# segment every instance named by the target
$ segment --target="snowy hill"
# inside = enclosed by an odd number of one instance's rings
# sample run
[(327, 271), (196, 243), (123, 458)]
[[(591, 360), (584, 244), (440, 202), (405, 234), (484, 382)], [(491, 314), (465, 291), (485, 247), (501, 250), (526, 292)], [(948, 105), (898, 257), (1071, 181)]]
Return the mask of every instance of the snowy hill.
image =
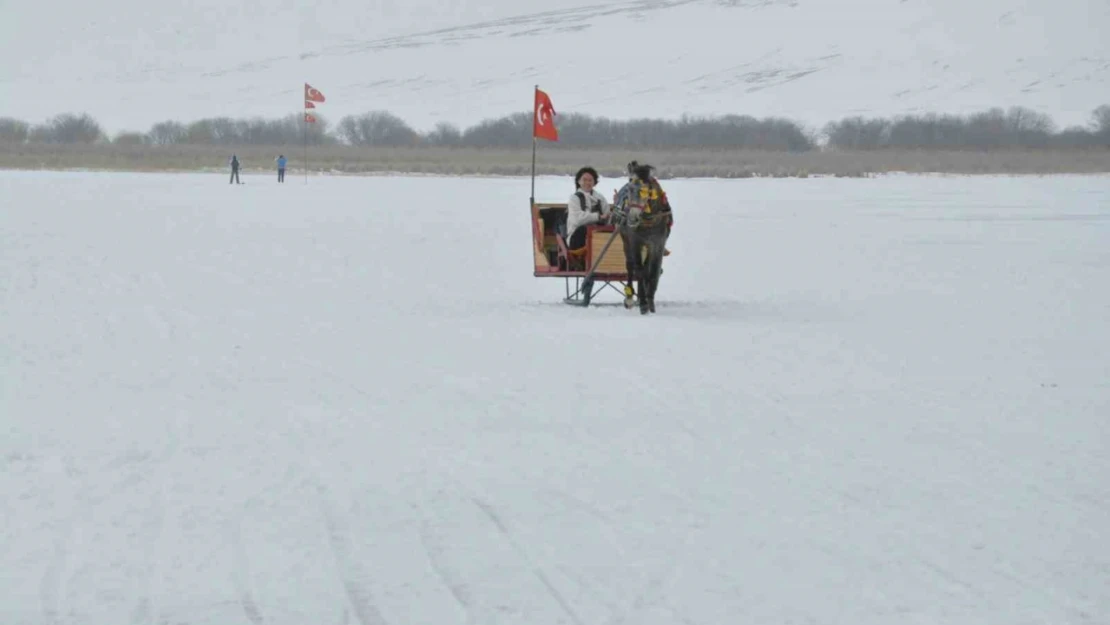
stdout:
[[(279, 186), (267, 174), (230, 187), (223, 175), (0, 173), (0, 369), (0, 623), (7, 625), (161, 624), (188, 625), (675, 625), (769, 624), (886, 625), (893, 623), (1096, 625), (1110, 622), (1110, 453), (1110, 289), (1110, 179), (1105, 177), (672, 180), (667, 188), (679, 214), (654, 317), (611, 307), (574, 310), (561, 304), (563, 284), (532, 278), (526, 180), (320, 177)], [(490, 218), (475, 231), (443, 197), (468, 198)], [(563, 199), (568, 180), (538, 179), (538, 198)], [(743, 185), (744, 203), (713, 203)]]
[(557, 110), (618, 117), (735, 113), (781, 115), (816, 125), (844, 116), (936, 111), (962, 114), (995, 106), (1025, 105), (1051, 115), (1062, 125), (1083, 124), (1110, 90), (1110, 3), (1084, 0), (1032, 3), (1021, 0), (649, 0), (586, 4), (579, 0), (461, 2), (323, 0), (311, 3), (259, 0), (236, 3), (212, 0), (156, 6), (144, 0), (109, 0), (93, 3), (5, 3), (0, 11), (0, 114), (36, 121), (62, 111), (89, 111), (111, 131), (146, 128), (166, 118), (184, 121), (213, 116), (278, 116), (301, 110), (301, 85), (306, 80), (329, 97), (321, 111), (332, 119), (372, 109), (389, 109), (423, 130), (442, 120), (465, 126), (489, 117), (529, 110), (534, 83), (551, 93)]

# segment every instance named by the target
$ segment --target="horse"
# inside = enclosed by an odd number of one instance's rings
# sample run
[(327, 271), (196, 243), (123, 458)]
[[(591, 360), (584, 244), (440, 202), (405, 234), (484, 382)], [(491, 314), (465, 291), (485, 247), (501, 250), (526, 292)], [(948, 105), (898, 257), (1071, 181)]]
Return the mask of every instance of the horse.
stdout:
[[(661, 213), (646, 219), (642, 215), (639, 220), (624, 219), (617, 226), (621, 236), (624, 249), (628, 282), (625, 288), (626, 307), (631, 309), (633, 293), (642, 314), (655, 313), (655, 297), (661, 272), (665, 246), (669, 233), (669, 213)], [(634, 280), (637, 288), (632, 289)]]
[[(662, 269), (662, 260), (666, 253), (665, 246), (673, 219), (670, 204), (666, 194), (653, 174), (654, 167), (633, 161), (628, 164), (629, 181), (615, 196), (612, 211), (624, 245), (628, 282), (625, 288), (625, 308), (631, 308), (634, 293), (637, 297), (641, 314), (655, 313), (654, 299)], [(634, 290), (632, 284), (635, 279), (638, 288)]]

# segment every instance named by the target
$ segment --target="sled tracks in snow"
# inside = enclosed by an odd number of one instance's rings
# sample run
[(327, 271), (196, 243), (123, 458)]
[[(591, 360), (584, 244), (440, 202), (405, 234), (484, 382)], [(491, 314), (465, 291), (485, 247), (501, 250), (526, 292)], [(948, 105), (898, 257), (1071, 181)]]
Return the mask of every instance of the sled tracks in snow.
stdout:
[(353, 546), (344, 517), (334, 511), (327, 501), (321, 499), (320, 505), (327, 536), (328, 544), (335, 561), (337, 575), (350, 604), (360, 625), (389, 625), (375, 604), (372, 592), (360, 580), (364, 577), (358, 569), (357, 561), (352, 557)]
[(566, 600), (551, 582), (544, 572), (539, 568), (517, 541), (490, 505), (475, 497), (469, 498), (495, 526), (500, 533), (518, 555), (531, 567), (533, 575), (546, 589), (551, 596), (576, 625), (584, 625), (583, 621), (574, 611)]
[[(586, 625), (567, 600), (517, 540), (512, 532), (502, 520), (492, 505), (463, 490), (457, 503), (473, 505), (474, 514), (480, 519), (491, 524), (500, 538), (518, 560), (524, 563), (538, 582), (566, 617), (575, 625)], [(421, 540), (431, 567), (466, 615), (466, 624), (475, 625), (487, 622), (478, 612), (480, 607), (475, 600), (471, 586), (466, 580), (466, 576), (448, 563), (446, 541), (439, 539), (429, 520), (424, 519), (421, 529)], [(441, 520), (445, 515), (438, 513), (431, 516)]]
[[(421, 528), (421, 537), (429, 560), (437, 575), (467, 616), (467, 625), (483, 625), (496, 622), (525, 622), (564, 623), (570, 625), (629, 625), (639, 622), (642, 611), (648, 608), (672, 612), (675, 623), (688, 622), (688, 618), (664, 599), (667, 588), (682, 571), (682, 565), (674, 564), (645, 575), (641, 583), (632, 585), (626, 594), (614, 594), (601, 579), (596, 580), (571, 565), (545, 564), (537, 560), (497, 507), (486, 498), (462, 485), (456, 485), (435, 501), (425, 501), (426, 515)], [(576, 510), (581, 519), (593, 518), (598, 524), (594, 530), (608, 536), (611, 542), (623, 543), (621, 531), (605, 513), (566, 492), (541, 486), (542, 497), (561, 499), (569, 510)], [(507, 595), (502, 592), (504, 581), (530, 577), (537, 583)], [(686, 549), (695, 536), (692, 532), (668, 548), (676, 557)], [(569, 593), (561, 589), (552, 575), (554, 571), (572, 580), (577, 587)], [(485, 563), (476, 563), (464, 554), (476, 549), (490, 559)], [(498, 588), (491, 594), (481, 595), (474, 586), (479, 580), (483, 586)], [(466, 545), (454, 544), (444, 532), (454, 532)], [(477, 576), (492, 570), (497, 579), (481, 579)], [(628, 555), (623, 544), (615, 547), (622, 556)], [(506, 571), (520, 570), (514, 577)]]

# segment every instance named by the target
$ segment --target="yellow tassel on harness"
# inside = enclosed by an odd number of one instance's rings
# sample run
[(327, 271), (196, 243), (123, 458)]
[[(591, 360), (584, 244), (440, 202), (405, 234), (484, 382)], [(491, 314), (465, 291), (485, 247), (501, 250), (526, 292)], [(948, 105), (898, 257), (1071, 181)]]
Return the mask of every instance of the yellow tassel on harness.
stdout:
[(651, 204), (651, 200), (655, 200), (659, 199), (659, 195), (657, 189), (645, 185), (640, 187), (639, 192), (639, 196), (643, 206), (643, 213), (652, 213)]

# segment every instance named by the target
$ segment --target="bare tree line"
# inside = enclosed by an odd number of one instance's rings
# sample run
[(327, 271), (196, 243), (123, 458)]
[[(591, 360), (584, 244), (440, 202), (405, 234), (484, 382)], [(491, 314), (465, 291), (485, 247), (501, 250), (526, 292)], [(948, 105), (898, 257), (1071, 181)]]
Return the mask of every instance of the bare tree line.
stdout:
[[(806, 152), (826, 147), (839, 150), (919, 149), (924, 150), (984, 149), (1085, 149), (1110, 147), (1110, 105), (1102, 105), (1093, 111), (1089, 125), (1059, 129), (1049, 116), (1022, 107), (996, 108), (964, 116), (933, 114), (880, 118), (851, 117), (826, 124), (821, 132), (813, 131), (794, 121), (773, 117), (760, 119), (742, 115), (707, 117), (686, 116), (677, 120), (649, 119), (615, 120), (568, 113), (557, 118), (560, 136), (557, 147), (690, 148)], [(531, 144), (532, 113), (524, 112), (487, 120), (465, 129), (443, 122), (428, 132), (419, 132), (391, 112), (374, 111), (342, 118), (334, 128), (318, 113), (316, 123), (305, 124), (299, 113), (275, 119), (206, 118), (189, 123), (166, 121), (155, 124), (146, 132), (123, 132), (110, 139), (97, 121), (87, 114), (61, 114), (38, 126), (10, 118), (0, 118), (0, 142), (19, 144), (63, 144), (273, 146), (299, 145), (306, 140), (311, 145), (341, 145), (368, 147), (518, 148)]]
[(966, 116), (932, 114), (891, 119), (853, 117), (829, 124), (825, 128), (829, 146), (849, 150), (871, 150), (889, 148), (942, 149), (1064, 148), (1110, 147), (1110, 105), (1103, 105), (1094, 110), (1088, 127), (1074, 127), (1058, 130), (1049, 116), (1019, 107), (1014, 107), (1005, 112), (997, 108)]

